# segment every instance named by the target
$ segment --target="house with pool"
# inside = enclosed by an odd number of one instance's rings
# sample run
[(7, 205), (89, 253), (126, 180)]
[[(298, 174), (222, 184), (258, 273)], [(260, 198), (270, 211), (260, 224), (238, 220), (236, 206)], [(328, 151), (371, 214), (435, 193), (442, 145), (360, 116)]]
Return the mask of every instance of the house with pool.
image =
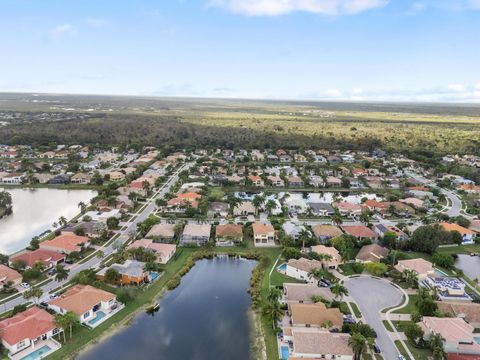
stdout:
[(37, 307), (32, 308), (0, 321), (0, 337), (2, 345), (8, 352), (8, 357), (13, 360), (26, 359), (38, 359), (46, 356), (59, 349), (62, 345), (52, 338), (63, 330), (55, 325), (54, 317), (46, 311)]
[(89, 327), (94, 328), (112, 316), (123, 308), (123, 304), (117, 302), (116, 295), (89, 285), (81, 285), (79, 284), (72, 287), (56, 299), (49, 302), (49, 308), (60, 314), (64, 314), (70, 311), (78, 315), (80, 323)]

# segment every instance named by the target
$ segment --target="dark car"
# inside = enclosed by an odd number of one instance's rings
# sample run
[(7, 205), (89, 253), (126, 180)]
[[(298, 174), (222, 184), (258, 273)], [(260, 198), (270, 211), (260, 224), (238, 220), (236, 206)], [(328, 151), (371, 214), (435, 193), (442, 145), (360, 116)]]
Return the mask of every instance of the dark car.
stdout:
[(381, 351), (377, 344), (374, 344), (373, 348), (374, 352), (378, 354), (382, 352)]

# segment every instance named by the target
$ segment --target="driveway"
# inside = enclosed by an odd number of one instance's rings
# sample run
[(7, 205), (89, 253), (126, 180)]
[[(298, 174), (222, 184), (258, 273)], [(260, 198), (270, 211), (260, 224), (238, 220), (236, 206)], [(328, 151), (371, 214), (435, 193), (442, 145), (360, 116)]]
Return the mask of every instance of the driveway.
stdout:
[(383, 325), (381, 318), (381, 310), (398, 305), (402, 302), (402, 293), (392, 285), (385, 281), (376, 279), (369, 277), (357, 277), (345, 280), (344, 284), (347, 288), (349, 292), (349, 296), (357, 303), (364, 319), (366, 323), (370, 325), (377, 333), (377, 337), (376, 342), (381, 350), (383, 358), (390, 360), (398, 359), (399, 353), (390, 337), (388, 332)]

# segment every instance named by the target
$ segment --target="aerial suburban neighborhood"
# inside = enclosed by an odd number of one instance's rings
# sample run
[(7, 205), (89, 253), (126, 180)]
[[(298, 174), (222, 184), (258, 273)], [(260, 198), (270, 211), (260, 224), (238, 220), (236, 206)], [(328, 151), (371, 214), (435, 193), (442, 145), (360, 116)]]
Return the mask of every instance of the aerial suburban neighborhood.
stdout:
[[(97, 193), (90, 201), (78, 203), (77, 215), (70, 219), (61, 216), (45, 233), (35, 235), (26, 247), (1, 257), (1, 301), (5, 314), (0, 322), (1, 338), (5, 355), (13, 359), (35, 358), (48, 355), (62, 357), (63, 351), (82, 346), (83, 338), (143, 307), (153, 312), (159, 307), (150, 293), (159, 288), (175, 289), (196, 260), (222, 254), (258, 260), (249, 289), (260, 324), (260, 348), (272, 359), (312, 359), (405, 358), (416, 359), (442, 352), (449, 359), (476, 359), (480, 356), (479, 331), (480, 297), (478, 272), (468, 266), (470, 260), (480, 256), (479, 192), (474, 182), (455, 174), (435, 172), (400, 154), (388, 154), (380, 149), (370, 152), (311, 150), (252, 150), (202, 149), (165, 152), (153, 147), (137, 149), (100, 149), (79, 145), (44, 148), (1, 145), (0, 179), (5, 191), (24, 189), (93, 189)], [(480, 159), (473, 156), (458, 158), (445, 157), (475, 168), (480, 165)]]

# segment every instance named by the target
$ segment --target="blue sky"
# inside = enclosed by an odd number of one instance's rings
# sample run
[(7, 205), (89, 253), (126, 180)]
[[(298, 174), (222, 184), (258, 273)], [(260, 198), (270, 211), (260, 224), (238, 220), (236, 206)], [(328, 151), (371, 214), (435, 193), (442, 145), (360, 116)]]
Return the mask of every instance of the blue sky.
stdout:
[(480, 102), (480, 0), (100, 0), (65, 1), (57, 0), (0, 0), (0, 91), (220, 97), (301, 99), (431, 101)]

